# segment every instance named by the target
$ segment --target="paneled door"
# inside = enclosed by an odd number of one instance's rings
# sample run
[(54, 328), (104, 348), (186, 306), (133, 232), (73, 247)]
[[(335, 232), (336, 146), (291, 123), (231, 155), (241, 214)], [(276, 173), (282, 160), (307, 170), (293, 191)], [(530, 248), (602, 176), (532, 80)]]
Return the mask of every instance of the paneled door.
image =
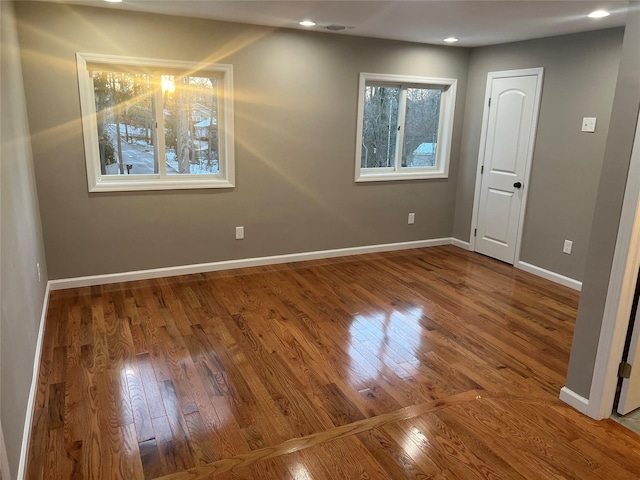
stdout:
[(511, 264), (515, 261), (518, 240), (520, 235), (529, 168), (532, 156), (536, 130), (542, 75), (542, 69), (537, 69), (528, 74), (518, 75), (518, 71), (489, 74), (482, 139), (483, 143), (480, 150), (480, 191), (477, 206), (477, 222), (474, 230), (475, 238), (475, 251)]

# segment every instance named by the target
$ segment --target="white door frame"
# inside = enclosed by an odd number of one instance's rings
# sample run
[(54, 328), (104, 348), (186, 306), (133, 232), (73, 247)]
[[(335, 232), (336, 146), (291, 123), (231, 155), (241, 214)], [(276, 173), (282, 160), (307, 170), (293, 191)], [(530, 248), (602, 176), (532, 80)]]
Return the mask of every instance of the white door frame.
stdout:
[[(599, 420), (610, 417), (613, 407), (618, 379), (617, 370), (622, 357), (629, 324), (638, 273), (640, 266), (640, 116), (639, 114), (628, 175), (613, 262), (609, 282), (589, 397), (585, 414)], [(633, 367), (640, 368), (640, 364)]]
[(488, 103), (491, 95), (492, 83), (494, 79), (537, 75), (537, 84), (534, 102), (534, 116), (535, 120), (532, 125), (530, 137), (530, 147), (527, 155), (522, 192), (522, 196), (515, 248), (514, 264), (517, 268), (520, 258), (521, 237), (524, 223), (524, 216), (529, 188), (529, 181), (536, 136), (541, 97), (544, 69), (543, 67), (505, 71), (489, 72), (487, 76), (482, 125), (478, 158), (470, 239), (470, 250), (475, 251), (475, 240), (474, 231), (477, 227), (482, 179), (481, 169), (484, 164), (489, 114)]
[(10, 479), (10, 472), (7, 454), (6, 449), (6, 445), (4, 441), (4, 438), (1, 423), (0, 426), (0, 480), (5, 479)]

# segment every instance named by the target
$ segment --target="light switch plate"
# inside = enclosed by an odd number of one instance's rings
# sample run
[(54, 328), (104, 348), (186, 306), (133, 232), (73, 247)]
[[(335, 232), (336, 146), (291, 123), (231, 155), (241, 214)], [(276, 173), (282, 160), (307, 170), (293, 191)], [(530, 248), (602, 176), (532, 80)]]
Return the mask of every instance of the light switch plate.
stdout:
[(584, 117), (582, 123), (582, 132), (593, 133), (595, 132), (596, 124), (596, 117)]

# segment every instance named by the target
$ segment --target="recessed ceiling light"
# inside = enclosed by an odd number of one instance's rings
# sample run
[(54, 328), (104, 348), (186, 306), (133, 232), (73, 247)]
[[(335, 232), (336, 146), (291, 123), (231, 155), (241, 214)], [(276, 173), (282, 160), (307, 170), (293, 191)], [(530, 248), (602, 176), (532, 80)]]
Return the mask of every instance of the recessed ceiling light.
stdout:
[(304, 20), (298, 23), (302, 26), (309, 27), (315, 26), (316, 24), (315, 22), (308, 20)]
[(450, 43), (454, 43), (459, 41), (459, 39), (455, 37), (449, 37), (444, 39), (444, 42)]
[(606, 17), (610, 15), (610, 13), (604, 10), (596, 10), (587, 15), (590, 18), (601, 18)]
[(103, 0), (110, 3), (120, 3), (124, 0)]

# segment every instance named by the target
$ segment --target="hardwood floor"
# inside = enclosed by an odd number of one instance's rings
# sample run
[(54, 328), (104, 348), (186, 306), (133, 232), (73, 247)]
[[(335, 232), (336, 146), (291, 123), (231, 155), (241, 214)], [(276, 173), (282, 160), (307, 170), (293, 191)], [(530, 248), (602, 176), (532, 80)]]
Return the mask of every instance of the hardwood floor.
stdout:
[(627, 479), (640, 477), (640, 437), (612, 421), (593, 422), (557, 400), (564, 383), (578, 299), (577, 293), (493, 260), (453, 247), (433, 248), (167, 278), (53, 292), (50, 299), (28, 465), (28, 479), (331, 479), (378, 479), (541, 479), (562, 478)]

